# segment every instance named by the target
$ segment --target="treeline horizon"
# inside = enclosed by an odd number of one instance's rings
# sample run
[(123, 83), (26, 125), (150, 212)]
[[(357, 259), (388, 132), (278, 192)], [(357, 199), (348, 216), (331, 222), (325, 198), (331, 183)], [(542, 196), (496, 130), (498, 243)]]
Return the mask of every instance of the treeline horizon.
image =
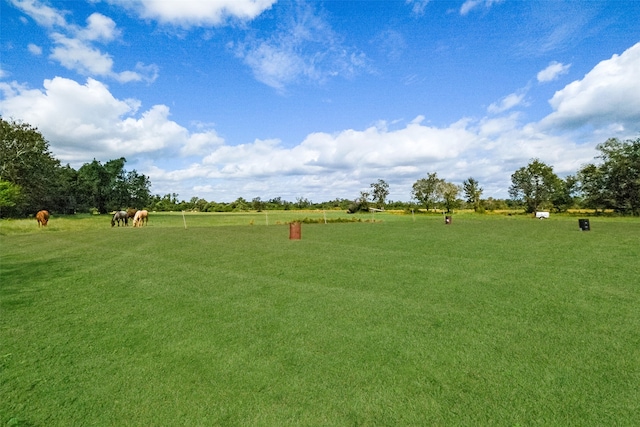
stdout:
[(476, 212), (523, 209), (528, 213), (540, 210), (563, 212), (573, 208), (599, 211), (610, 210), (620, 214), (640, 215), (640, 139), (623, 141), (613, 138), (598, 146), (600, 164), (591, 163), (583, 167), (574, 175), (561, 179), (553, 171), (552, 167), (535, 158), (511, 176), (510, 199), (481, 198), (483, 190), (478, 181), (471, 176), (460, 185), (438, 178), (437, 172), (427, 173), (425, 178), (418, 179), (412, 186), (411, 201), (388, 201), (389, 185), (382, 179), (370, 184), (370, 191), (362, 191), (352, 199), (338, 198), (317, 203), (299, 196), (294, 202), (278, 197), (263, 200), (258, 196), (249, 201), (240, 196), (233, 202), (216, 202), (193, 196), (189, 201), (178, 200), (178, 194), (152, 195), (150, 178), (133, 170), (125, 170), (126, 159), (122, 157), (102, 163), (96, 160), (83, 164), (77, 171), (68, 165), (62, 166), (49, 150), (49, 143), (35, 127), (15, 120), (7, 121), (0, 117), (0, 217), (18, 217), (31, 216), (41, 209), (60, 214), (91, 213), (108, 213), (127, 208), (148, 209), (158, 211), (181, 211), (224, 212), (305, 209), (342, 209), (352, 212), (365, 211), (372, 207), (380, 209), (441, 209), (449, 212), (455, 209), (472, 209)]

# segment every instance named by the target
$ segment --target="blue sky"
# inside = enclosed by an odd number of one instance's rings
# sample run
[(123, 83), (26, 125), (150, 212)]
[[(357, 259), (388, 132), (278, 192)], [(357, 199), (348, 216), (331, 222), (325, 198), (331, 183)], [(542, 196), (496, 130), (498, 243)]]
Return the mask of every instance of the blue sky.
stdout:
[(596, 157), (596, 146), (610, 137), (636, 138), (640, 137), (640, 1), (391, 0), (387, 1), (165, 0), (80, 0), (68, 1), (0, 0), (0, 115), (36, 125), (49, 142), (54, 157), (77, 168), (86, 162), (126, 157), (126, 167), (150, 176), (153, 194), (177, 193), (180, 199), (203, 198), (209, 201), (279, 197), (292, 201), (300, 197), (318, 202), (338, 198), (354, 199), (380, 178), (390, 184), (390, 200), (410, 201), (411, 184), (433, 172), (455, 184), (474, 176), (484, 189), (483, 197), (507, 198), (511, 173), (538, 157), (563, 177)]

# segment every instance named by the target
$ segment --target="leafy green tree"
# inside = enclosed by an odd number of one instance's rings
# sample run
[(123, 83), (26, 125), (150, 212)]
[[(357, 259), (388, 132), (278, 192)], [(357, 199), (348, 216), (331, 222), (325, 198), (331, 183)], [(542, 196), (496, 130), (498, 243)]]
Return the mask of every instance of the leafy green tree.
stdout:
[[(149, 177), (143, 174), (139, 174), (134, 168), (134, 170), (127, 172), (125, 177), (127, 197), (127, 202), (121, 207), (127, 206), (134, 207), (138, 206), (141, 207), (148, 206), (151, 200), (150, 188), (151, 184)], [(207, 203), (203, 199), (199, 200), (199, 206), (203, 206)]]
[(206, 212), (207, 206), (209, 203), (204, 199), (196, 197), (192, 197), (189, 203), (189, 209), (194, 209), (201, 212)]
[(312, 202), (309, 199), (301, 197), (296, 197), (296, 199), (295, 206), (299, 209), (304, 209), (308, 208), (312, 206)]
[(9, 208), (14, 207), (19, 201), (21, 190), (19, 186), (8, 181), (0, 180), (0, 214), (4, 208)]
[(604, 178), (603, 171), (594, 164), (589, 164), (581, 168), (578, 173), (579, 189), (583, 197), (583, 204), (585, 207), (594, 208), (597, 214), (599, 209), (603, 210), (609, 206), (609, 198)]
[(75, 213), (78, 208), (78, 193), (77, 188), (78, 174), (76, 170), (75, 170), (67, 164), (66, 166), (59, 168), (57, 176), (57, 181), (55, 185), (56, 189), (55, 194), (57, 195), (53, 204), (53, 210), (61, 213), (70, 214)]
[(107, 201), (109, 197), (110, 189), (110, 178), (108, 172), (100, 162), (94, 159), (91, 163), (85, 163), (78, 171), (78, 183), (77, 187), (80, 204), (80, 209), (84, 211), (95, 207), (100, 213), (104, 213), (108, 212), (107, 205)]
[(369, 201), (368, 201), (370, 194), (365, 191), (361, 191), (359, 197), (352, 202), (349, 206), (347, 210), (348, 213), (355, 213), (359, 211), (367, 211), (369, 208)]
[(344, 209), (348, 209), (351, 204), (353, 203), (352, 201), (348, 199), (336, 198), (336, 199), (326, 202), (326, 204), (329, 209), (333, 208)]
[(441, 189), (443, 205), (448, 213), (453, 209), (459, 206), (458, 200), (458, 196), (461, 190), (460, 186), (453, 183), (447, 182), (443, 182), (441, 185)]
[(253, 197), (251, 204), (253, 209), (257, 211), (257, 212), (261, 212), (264, 208), (265, 207), (265, 203), (262, 201), (260, 197), (255, 197), (254, 199)]
[(507, 209), (510, 208), (508, 201), (501, 199), (494, 199), (493, 197), (489, 197), (481, 201), (481, 209), (490, 211)]
[(126, 161), (124, 157), (107, 161), (104, 165), (104, 170), (106, 171), (108, 180), (107, 187), (105, 190), (106, 196), (106, 211), (114, 211), (130, 205), (130, 197), (128, 185), (124, 168)]
[(231, 203), (232, 210), (235, 211), (246, 211), (250, 209), (250, 204), (248, 201), (241, 197), (240, 197)]
[(466, 199), (467, 203), (471, 204), (476, 212), (482, 210), (481, 203), (481, 196), (484, 189), (479, 186), (479, 182), (472, 177), (471, 177), (464, 181), (463, 182), (463, 189)]
[(442, 195), (442, 185), (445, 180), (437, 178), (437, 173), (430, 173), (427, 178), (418, 179), (412, 186), (412, 198), (416, 200), (428, 209), (432, 208)]
[(575, 199), (574, 195), (578, 188), (578, 178), (572, 175), (568, 175), (564, 180), (560, 179), (557, 180), (555, 188), (551, 196), (551, 202), (554, 208), (558, 212), (565, 212), (575, 204)]
[(180, 210), (177, 197), (178, 197), (178, 193), (168, 193), (163, 196), (155, 195), (150, 197), (149, 207), (154, 210), (161, 211), (176, 211)]
[(28, 124), (15, 121), (7, 121), (0, 117), (0, 180), (8, 182), (21, 189), (19, 195), (14, 193), (13, 206), (4, 208), (3, 213), (19, 215), (24, 215), (42, 209), (51, 209), (52, 202), (56, 197), (55, 187), (57, 180), (57, 174), (60, 164), (58, 160), (54, 158), (49, 150), (49, 144), (37, 129)]
[[(83, 210), (95, 207), (99, 212), (104, 213), (128, 207), (142, 208), (151, 202), (149, 178), (134, 171), (126, 172), (124, 168), (126, 161), (125, 157), (107, 161), (104, 165), (95, 159), (90, 163), (86, 163), (78, 170), (77, 189), (79, 204)], [(171, 208), (162, 210), (177, 210), (176, 206), (171, 206)], [(178, 202), (168, 204), (176, 205)]]
[(528, 165), (517, 170), (511, 177), (512, 184), (509, 190), (509, 194), (514, 200), (523, 202), (525, 206), (526, 212), (532, 213), (537, 211), (545, 205), (549, 204), (558, 185), (558, 178), (551, 167), (537, 159), (533, 159)]
[(376, 183), (372, 183), (370, 186), (372, 190), (372, 200), (376, 205), (380, 209), (384, 208), (385, 204), (385, 200), (389, 193), (389, 187), (388, 183), (381, 179), (379, 179)]
[[(596, 172), (591, 177), (598, 177), (604, 189), (600, 195), (596, 192), (588, 194), (587, 198), (596, 199), (600, 196), (606, 200), (608, 206), (619, 212), (640, 215), (640, 139), (622, 141), (612, 138), (596, 147), (602, 153), (598, 156), (603, 162), (596, 168)], [(583, 192), (585, 187), (583, 182)]]

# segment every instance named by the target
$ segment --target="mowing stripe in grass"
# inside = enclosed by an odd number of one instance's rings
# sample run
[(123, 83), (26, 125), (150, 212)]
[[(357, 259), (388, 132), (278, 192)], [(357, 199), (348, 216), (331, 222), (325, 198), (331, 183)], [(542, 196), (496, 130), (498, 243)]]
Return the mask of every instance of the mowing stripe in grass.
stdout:
[(437, 218), (388, 217), (377, 223), (303, 225), (303, 240), (291, 242), (287, 225), (211, 227), (212, 216), (192, 217), (190, 227), (164, 226), (175, 217), (151, 217), (149, 227), (140, 229), (74, 228), (2, 235), (0, 302), (0, 422), (16, 420), (35, 425), (97, 424), (102, 425), (216, 424), (233, 425), (369, 425), (492, 424), (631, 425), (639, 423), (640, 337), (638, 244), (640, 224), (630, 221), (593, 221), (592, 232), (581, 232), (573, 220), (534, 221), (520, 218), (457, 218), (447, 227)]

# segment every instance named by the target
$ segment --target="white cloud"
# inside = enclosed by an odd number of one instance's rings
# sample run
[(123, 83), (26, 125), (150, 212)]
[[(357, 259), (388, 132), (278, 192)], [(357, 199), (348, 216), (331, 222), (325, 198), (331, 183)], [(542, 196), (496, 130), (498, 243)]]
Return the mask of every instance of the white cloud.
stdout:
[(52, 50), (50, 58), (56, 60), (67, 69), (74, 70), (84, 75), (104, 76), (108, 75), (112, 72), (113, 64), (113, 60), (110, 55), (103, 53), (98, 49), (91, 46), (80, 39), (67, 37), (59, 33), (53, 33), (51, 36), (56, 46)]
[[(14, 5), (32, 18), (40, 25), (49, 30), (49, 36), (54, 44), (49, 57), (67, 69), (75, 71), (84, 76), (103, 77), (108, 77), (123, 83), (137, 81), (152, 82), (158, 77), (158, 67), (154, 65), (145, 65), (139, 62), (134, 70), (127, 70), (119, 72), (114, 71), (114, 61), (111, 55), (96, 47), (96, 43), (108, 43), (121, 38), (121, 32), (112, 19), (99, 13), (93, 13), (86, 20), (86, 26), (82, 27), (67, 23), (64, 13), (43, 4), (35, 0), (12, 0)], [(30, 43), (28, 47), (32, 54), (41, 54), (41, 48)]]
[(28, 15), (38, 23), (39, 25), (50, 28), (57, 26), (66, 26), (66, 20), (63, 13), (36, 0), (9, 0), (13, 5)]
[(117, 4), (126, 8), (135, 10), (141, 18), (156, 20), (161, 23), (179, 26), (187, 28), (194, 26), (217, 26), (224, 25), (228, 20), (233, 19), (244, 21), (250, 21), (269, 9), (278, 0), (192, 0), (170, 1), (144, 0), (106, 0), (113, 4)]
[(242, 57), (244, 61), (252, 70), (256, 79), (278, 90), (282, 90), (285, 85), (293, 81), (300, 75), (307, 75), (312, 73), (312, 69), (306, 69), (306, 65), (303, 58), (297, 53), (293, 47), (282, 45), (277, 46), (271, 45), (267, 42), (262, 42), (254, 46), (246, 48), (242, 46), (239, 51), (238, 55)]
[(483, 183), (487, 195), (506, 197), (510, 176), (516, 168), (526, 164), (534, 156), (552, 164), (557, 173), (574, 173), (581, 164), (592, 159), (594, 155), (593, 144), (578, 145), (566, 137), (541, 132), (534, 126), (521, 124), (516, 114), (508, 117), (480, 121), (462, 120), (445, 127), (434, 127), (423, 124), (420, 117), (395, 130), (389, 130), (384, 123), (362, 130), (347, 129), (336, 133), (311, 133), (297, 146), (287, 147), (278, 140), (257, 140), (252, 143), (233, 146), (221, 144), (199, 162), (178, 170), (151, 169), (151, 180), (166, 192), (180, 184), (183, 192), (210, 200), (229, 201), (239, 197), (282, 197), (289, 200), (302, 196), (315, 200), (327, 200), (337, 197), (351, 198), (380, 178), (387, 180), (392, 188), (391, 200), (409, 200), (411, 184), (429, 172), (436, 172), (445, 179), (459, 183), (471, 175)]
[(547, 127), (577, 128), (588, 124), (597, 127), (607, 124), (616, 123), (629, 130), (638, 132), (640, 120), (640, 77), (640, 42), (618, 55), (613, 55), (610, 59), (602, 61), (581, 79), (573, 82), (556, 92), (549, 102), (555, 111), (544, 119), (542, 124)]
[(487, 8), (489, 8), (495, 4), (501, 3), (504, 0), (466, 0), (463, 4), (460, 9), (460, 15), (466, 15), (472, 10), (483, 5)]
[(38, 56), (42, 54), (42, 48), (32, 43), (29, 43), (27, 47), (29, 52), (34, 55)]
[[(140, 101), (115, 98), (105, 84), (89, 78), (84, 84), (58, 77), (45, 81), (42, 89), (32, 89), (16, 83), (0, 83), (0, 114), (5, 117), (17, 117), (39, 128), (51, 144), (51, 150), (57, 158), (77, 166), (96, 158), (104, 161), (123, 156), (138, 162), (135, 169), (151, 177), (152, 191), (163, 194), (176, 192), (185, 199), (195, 196), (218, 201), (230, 201), (240, 197), (282, 197), (288, 201), (300, 196), (317, 201), (339, 197), (352, 198), (378, 179), (385, 179), (391, 186), (390, 200), (409, 200), (411, 184), (431, 171), (456, 184), (471, 176), (482, 182), (486, 196), (506, 197), (511, 173), (535, 157), (553, 166), (558, 174), (573, 173), (596, 155), (595, 146), (610, 137), (627, 138), (637, 134), (640, 121), (640, 82), (640, 48), (639, 44), (596, 65), (583, 79), (572, 83), (556, 93), (550, 101), (554, 111), (539, 122), (523, 123), (524, 113), (513, 112), (476, 119), (465, 118), (445, 126), (431, 126), (421, 115), (410, 121), (379, 122), (367, 128), (310, 133), (292, 147), (277, 139), (256, 139), (252, 142), (237, 145), (228, 143), (209, 125), (192, 131), (171, 120), (169, 107), (161, 104), (142, 110)], [(526, 88), (495, 103), (492, 111), (502, 113), (523, 102)], [(587, 136), (576, 144), (574, 128), (589, 124)], [(157, 163), (158, 158), (171, 159), (170, 163)]]
[(121, 36), (121, 31), (117, 29), (114, 20), (99, 13), (94, 13), (87, 18), (87, 26), (77, 31), (77, 37), (83, 40), (109, 42), (114, 40)]
[(329, 78), (337, 76), (350, 77), (367, 68), (367, 59), (365, 55), (343, 45), (340, 38), (320, 16), (316, 16), (311, 6), (302, 4), (295, 8), (290, 20), (283, 20), (283, 24), (266, 39), (252, 38), (242, 43), (228, 45), (252, 70), (256, 79), (282, 92), (287, 85), (303, 79), (321, 83)]
[(487, 109), (488, 113), (497, 114), (509, 110), (517, 106), (522, 105), (527, 105), (525, 98), (527, 93), (528, 89), (525, 88), (515, 93), (510, 94), (506, 96), (499, 101), (490, 105)]
[(207, 130), (209, 131), (195, 133), (191, 134), (184, 144), (180, 151), (183, 156), (201, 155), (205, 155), (211, 152), (214, 148), (223, 144), (225, 140), (217, 134), (214, 130)]
[[(151, 178), (154, 192), (162, 194), (175, 192), (188, 199), (195, 196), (218, 201), (230, 201), (240, 197), (282, 197), (289, 201), (301, 196), (314, 200), (327, 200), (337, 197), (352, 198), (380, 178), (387, 180), (392, 188), (391, 199), (408, 201), (412, 183), (431, 172), (458, 184), (471, 175), (482, 182), (487, 196), (506, 197), (510, 174), (533, 157), (549, 162), (557, 173), (573, 173), (583, 163), (593, 159), (595, 142), (578, 146), (567, 137), (540, 128), (536, 123), (523, 125), (515, 113), (504, 117), (476, 120), (464, 119), (443, 127), (424, 125), (424, 117), (419, 116), (405, 124), (381, 121), (366, 129), (348, 129), (333, 133), (318, 132), (310, 134), (296, 145), (287, 147), (278, 139), (257, 139), (249, 144), (229, 145), (210, 127), (191, 131), (171, 120), (169, 107), (158, 104), (141, 112), (139, 100), (116, 99), (102, 82), (90, 79), (83, 85), (63, 77), (45, 81), (43, 89), (33, 89), (14, 83), (0, 83), (3, 98), (0, 102), (0, 115), (17, 117), (37, 127), (50, 142), (52, 153), (64, 163), (69, 162), (76, 167), (95, 158), (104, 161), (123, 156), (138, 163), (135, 168)], [(170, 157), (175, 161), (182, 157), (188, 164), (160, 167), (154, 159)]]
[(412, 9), (412, 12), (417, 15), (423, 15), (427, 6), (430, 1), (431, 0), (406, 0), (406, 4), (410, 5)]
[(537, 74), (537, 78), (538, 82), (543, 83), (555, 80), (561, 75), (566, 74), (571, 66), (571, 64), (564, 64), (553, 61), (544, 69)]
[(37, 127), (50, 142), (52, 150), (61, 161), (78, 165), (95, 158), (106, 160), (114, 158), (168, 150), (177, 154), (182, 149), (187, 155), (202, 149), (208, 144), (218, 145), (221, 141), (213, 132), (191, 135), (188, 130), (169, 119), (169, 107), (162, 105), (156, 105), (139, 114), (140, 101), (128, 99), (121, 100), (114, 97), (102, 82), (89, 78), (83, 86), (72, 80), (57, 77), (50, 80), (45, 80), (43, 89), (32, 89), (13, 83), (0, 83), (0, 91), (4, 96), (0, 103), (0, 114), (7, 117), (17, 117)]
[(151, 83), (156, 80), (159, 74), (159, 67), (154, 64), (148, 65), (138, 62), (134, 68), (135, 71), (126, 71), (118, 73), (110, 73), (109, 75), (121, 83), (138, 82), (143, 81), (141, 82)]

